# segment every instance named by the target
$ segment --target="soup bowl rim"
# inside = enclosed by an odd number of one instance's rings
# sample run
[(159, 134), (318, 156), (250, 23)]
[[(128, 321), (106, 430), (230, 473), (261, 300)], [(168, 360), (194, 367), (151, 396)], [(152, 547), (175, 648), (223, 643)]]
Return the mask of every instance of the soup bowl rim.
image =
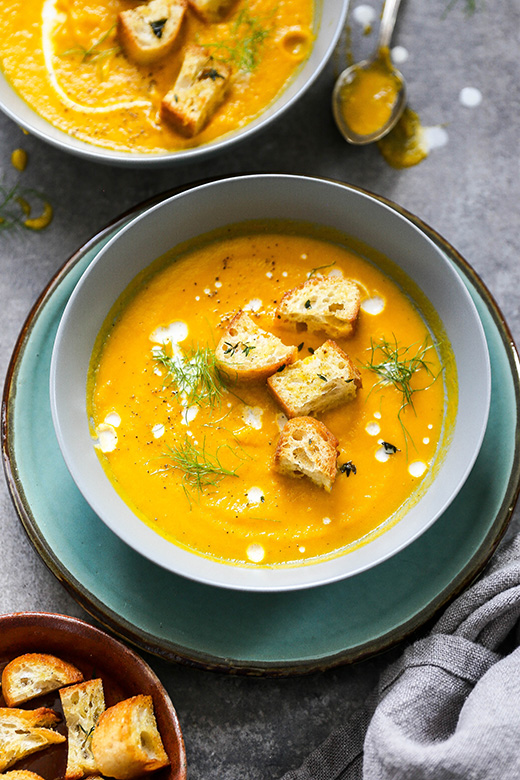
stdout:
[[(394, 556), (426, 531), (454, 500), (470, 472), (482, 444), (488, 418), (491, 392), (490, 362), (484, 330), (473, 301), (458, 272), (437, 245), (401, 212), (364, 190), (327, 179), (286, 174), (252, 174), (214, 180), (177, 193), (148, 208), (119, 230), (97, 254), (73, 290), (59, 323), (51, 360), (50, 383), (51, 414), (58, 442), (66, 464), (82, 495), (107, 526), (131, 547), (167, 570), (206, 584), (247, 591), (273, 591), (294, 590), (329, 583), (361, 573)], [(94, 451), (86, 411), (86, 378), (94, 341), (111, 305), (137, 273), (164, 252), (148, 247), (159, 226), (170, 226), (170, 234), (163, 236), (165, 247), (179, 228), (191, 219), (192, 238), (224, 224), (237, 222), (229, 212), (229, 202), (241, 203), (232, 213), (256, 213), (269, 192), (272, 198), (264, 218), (279, 213), (291, 197), (288, 218), (296, 218), (298, 213), (321, 225), (346, 217), (356, 223), (360, 240), (361, 226), (369, 236), (373, 233), (375, 215), (379, 221), (379, 234), (392, 246), (391, 259), (405, 238), (408, 262), (417, 262), (416, 273), (424, 275), (424, 286), (444, 310), (438, 314), (454, 342), (459, 386), (458, 412), (452, 440), (436, 477), (419, 502), (397, 523), (371, 541), (344, 554), (305, 563), (271, 568), (218, 562), (168, 542), (133, 514), (111, 485)], [(450, 313), (455, 301), (460, 307), (456, 316)], [(420, 250), (427, 262), (414, 260)], [(205, 229), (201, 229), (201, 214), (205, 214)], [(102, 301), (92, 294), (103, 290)], [(129, 278), (114, 280), (121, 272)], [(129, 268), (129, 256), (135, 259)]]

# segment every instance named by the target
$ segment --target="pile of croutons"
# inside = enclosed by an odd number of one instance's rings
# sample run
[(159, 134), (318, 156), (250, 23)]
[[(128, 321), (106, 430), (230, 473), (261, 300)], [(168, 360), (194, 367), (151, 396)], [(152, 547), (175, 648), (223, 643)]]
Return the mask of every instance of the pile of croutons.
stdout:
[(327, 491), (331, 490), (337, 473), (338, 439), (324, 424), (314, 416), (354, 399), (362, 383), (360, 372), (333, 338), (344, 338), (353, 334), (360, 308), (360, 292), (356, 283), (341, 277), (313, 277), (285, 293), (276, 310), (276, 318), (301, 329), (323, 333), (328, 337), (310, 356), (298, 360), (298, 347), (285, 345), (278, 337), (260, 328), (246, 310), (234, 314), (217, 346), (216, 355), (219, 368), (231, 381), (243, 382), (265, 380), (270, 391), (288, 419), (281, 433), (274, 458), (274, 466), (280, 473), (296, 478), (305, 476)]
[[(5, 771), (26, 757), (51, 746), (66, 742), (68, 751), (65, 780), (79, 780), (84, 777), (105, 776), (127, 780), (169, 765), (170, 761), (158, 730), (151, 696), (139, 694), (106, 708), (103, 683), (100, 678), (85, 680), (81, 671), (70, 663), (50, 654), (30, 653), (13, 658), (2, 672), (2, 693), (6, 706), (0, 708), (0, 778), (7, 780), (41, 780), (37, 774), (24, 770)], [(55, 729), (61, 720), (61, 715), (46, 706), (28, 710), (18, 706), (53, 691), (58, 691), (66, 725), (66, 736)]]
[[(150, 2), (121, 12), (118, 18), (118, 37), (127, 58), (140, 65), (153, 63), (167, 56), (172, 50), (178, 38), (188, 5), (207, 23), (218, 22), (234, 0), (150, 0)], [(205, 48), (194, 42), (185, 47), (181, 69), (175, 83), (163, 98), (161, 105), (161, 115), (182, 134), (189, 137), (195, 136), (202, 130), (223, 100), (230, 84), (231, 67), (220, 60), (218, 64)]]

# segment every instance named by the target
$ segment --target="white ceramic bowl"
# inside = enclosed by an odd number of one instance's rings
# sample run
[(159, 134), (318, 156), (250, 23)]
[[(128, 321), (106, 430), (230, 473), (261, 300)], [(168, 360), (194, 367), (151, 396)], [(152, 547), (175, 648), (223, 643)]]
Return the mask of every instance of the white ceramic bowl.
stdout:
[(247, 138), (277, 118), (297, 100), (311, 85), (321, 72), (332, 54), (345, 23), (349, 0), (316, 0), (314, 27), (315, 38), (311, 54), (278, 98), (255, 119), (243, 127), (201, 146), (175, 152), (153, 154), (124, 152), (105, 149), (82, 141), (60, 130), (35, 112), (22, 98), (2, 73), (0, 61), (0, 109), (18, 124), (36, 136), (62, 150), (99, 162), (124, 166), (162, 166), (190, 161), (194, 162), (208, 155), (217, 154), (239, 141)]
[[(490, 398), (490, 367), (485, 335), (475, 307), (459, 275), (438, 247), (410, 220), (393, 207), (360, 190), (327, 180), (286, 175), (261, 174), (214, 181), (178, 194), (144, 212), (124, 228), (100, 251), (77, 285), (67, 305), (58, 329), (51, 365), (51, 407), (56, 433), (65, 461), (81, 492), (107, 526), (131, 547), (164, 568), (204, 583), (238, 589), (267, 591), (303, 588), (342, 579), (367, 569), (397, 553), (424, 532), (449, 505), (465, 481), (478, 453), (486, 427)], [(395, 261), (429, 298), (443, 324), (454, 353), (458, 377), (458, 408), (452, 441), (428, 490), (402, 519), (372, 541), (341, 556), (304, 565), (272, 569), (221, 564), (188, 552), (162, 538), (136, 517), (112, 487), (94, 450), (87, 421), (86, 400), (86, 379), (94, 341), (112, 305), (138, 272), (177, 244), (227, 224), (253, 218), (288, 218), (331, 227), (356, 238)]]

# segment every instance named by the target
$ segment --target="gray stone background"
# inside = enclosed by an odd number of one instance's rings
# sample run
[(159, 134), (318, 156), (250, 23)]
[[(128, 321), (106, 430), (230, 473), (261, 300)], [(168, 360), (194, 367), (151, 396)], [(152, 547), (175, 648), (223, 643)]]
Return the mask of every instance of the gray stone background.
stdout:
[[(45, 192), (56, 212), (51, 226), (41, 233), (20, 230), (0, 232), (0, 372), (4, 377), (17, 337), (29, 310), (47, 281), (77, 248), (119, 213), (152, 195), (199, 178), (243, 172), (291, 172), (336, 178), (393, 199), (437, 230), (469, 261), (493, 294), (516, 340), (520, 335), (520, 316), (517, 303), (520, 280), (520, 240), (519, 221), (520, 185), (519, 120), (520, 98), (520, 6), (517, 0), (476, 0), (476, 10), (470, 14), (471, 0), (404, 0), (392, 45), (404, 46), (409, 58), (399, 66), (408, 83), (409, 102), (425, 126), (443, 126), (448, 143), (431, 151), (427, 159), (412, 169), (396, 170), (385, 164), (376, 147), (350, 148), (335, 130), (330, 109), (330, 96), (335, 76), (345, 63), (346, 40), (357, 59), (374, 49), (377, 29), (366, 35), (354, 15), (359, 0), (352, 0), (346, 32), (327, 68), (307, 94), (272, 126), (229, 152), (195, 165), (143, 172), (92, 164), (58, 151), (25, 134), (9, 119), (0, 114), (0, 182), (13, 183), (16, 174), (9, 161), (12, 150), (21, 145), (30, 155), (22, 184)], [(284, 679), (258, 679), (194, 670), (147, 657), (169, 691), (180, 718), (186, 742), (190, 780), (268, 780), (300, 764), (305, 755), (362, 704), (382, 668), (403, 649), (401, 645), (374, 659), (308, 676)], [(44, 565), (26, 536), (2, 478), (0, 482), (0, 614), (26, 610), (59, 612), (91, 620)], [(476, 87), (483, 97), (476, 107), (463, 106), (458, 96), (464, 87)], [(366, 4), (380, 11), (379, 0), (367, 0)]]

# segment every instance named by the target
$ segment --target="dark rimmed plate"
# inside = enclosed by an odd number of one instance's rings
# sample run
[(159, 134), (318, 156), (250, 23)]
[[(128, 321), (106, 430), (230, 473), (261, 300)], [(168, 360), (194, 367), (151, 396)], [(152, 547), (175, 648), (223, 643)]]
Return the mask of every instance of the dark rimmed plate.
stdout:
[(517, 428), (520, 392), (518, 357), (505, 321), (486, 287), (460, 255), (430, 228), (390, 202), (384, 201), (419, 226), (439, 246), (461, 275), (478, 309), (485, 330), (491, 357), (493, 381), (490, 417), (482, 449), (473, 470), (457, 499), (431, 529), (397, 556), (371, 570), (341, 582), (304, 591), (268, 594), (236, 592), (200, 585), (160, 569), (127, 547), (104, 526), (80, 495), (65, 466), (54, 435), (48, 397), (49, 362), (55, 334), (64, 307), (78, 279), (104, 243), (143, 206), (102, 231), (76, 253), (54, 277), (33, 308), (19, 338), (10, 365), (3, 400), (3, 450), (7, 478), (15, 506), (31, 540), (44, 561), (86, 610), (110, 629), (143, 649), (168, 659), (219, 670), (260, 674), (299, 674), (357, 660), (387, 648), (420, 627), (479, 573), (507, 528), (520, 486)]
[[(152, 695), (157, 723), (165, 749), (170, 759), (170, 766), (153, 774), (156, 780), (186, 780), (186, 759), (184, 743), (177, 715), (166, 691), (153, 671), (135, 652), (102, 631), (79, 619), (62, 615), (49, 613), (24, 612), (0, 616), (0, 673), (8, 662), (18, 656), (28, 653), (49, 653), (75, 665), (83, 674), (85, 679), (100, 677), (103, 681), (106, 705), (110, 706), (118, 701), (140, 694)], [(66, 742), (33, 754), (17, 762), (10, 769), (27, 769), (49, 779), (64, 776), (67, 757)], [(40, 696), (20, 706), (27, 709), (46, 706), (62, 714), (59, 693), (55, 692)], [(66, 729), (63, 722), (57, 729), (66, 736)], [(0, 694), (0, 707), (5, 705)]]

